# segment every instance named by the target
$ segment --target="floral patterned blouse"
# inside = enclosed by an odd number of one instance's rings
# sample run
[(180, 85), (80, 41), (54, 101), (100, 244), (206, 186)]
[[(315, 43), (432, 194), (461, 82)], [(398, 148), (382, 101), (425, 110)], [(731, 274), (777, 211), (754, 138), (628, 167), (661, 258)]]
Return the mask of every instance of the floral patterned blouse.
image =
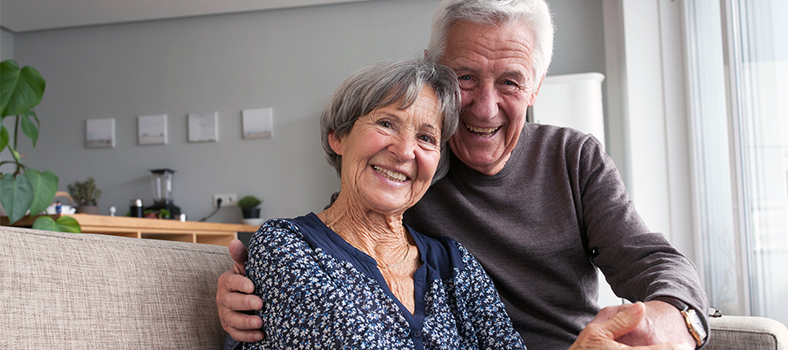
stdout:
[(409, 229), (421, 256), (422, 264), (414, 274), (415, 314), (411, 314), (391, 292), (372, 258), (349, 244), (325, 225), (314, 213), (293, 219), (273, 219), (265, 222), (251, 240), (246, 272), (255, 285), (255, 293), (263, 299), (264, 305), (259, 314), (263, 321), (266, 338), (260, 342), (243, 345), (247, 349), (525, 349), (522, 339), (515, 330), (491, 281), (475, 258), (460, 244), (450, 238), (432, 239)]

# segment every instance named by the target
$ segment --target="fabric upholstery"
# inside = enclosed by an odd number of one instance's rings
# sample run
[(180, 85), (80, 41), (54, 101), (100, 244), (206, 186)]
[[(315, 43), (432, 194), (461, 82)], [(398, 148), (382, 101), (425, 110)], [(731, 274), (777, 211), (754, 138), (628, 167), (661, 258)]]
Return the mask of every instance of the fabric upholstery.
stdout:
[(775, 320), (761, 317), (725, 316), (719, 318), (709, 317), (709, 325), (711, 330), (709, 343), (702, 350), (788, 350), (788, 329), (781, 323)]
[(225, 336), (218, 318), (215, 297), (218, 276), (231, 266), (232, 262), (226, 247), (178, 242), (117, 237), (105, 235), (59, 233), (1, 226), (0, 234), (0, 348), (27, 349), (57, 348), (62, 349), (165, 349), (219, 349)]
[[(0, 226), (0, 349), (87, 349), (221, 349), (224, 336), (217, 314), (215, 295), (218, 276), (233, 265), (226, 247), (209, 245), (85, 234), (68, 234)], [(771, 319), (756, 317), (724, 316), (720, 318), (710, 318), (711, 338), (703, 350), (788, 350), (788, 331), (784, 325)]]

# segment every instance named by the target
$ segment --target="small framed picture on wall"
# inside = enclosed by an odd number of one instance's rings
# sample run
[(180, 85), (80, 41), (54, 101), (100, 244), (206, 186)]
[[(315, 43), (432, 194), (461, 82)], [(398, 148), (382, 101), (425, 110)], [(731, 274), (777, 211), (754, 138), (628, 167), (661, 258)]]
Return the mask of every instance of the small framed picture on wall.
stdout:
[(106, 118), (104, 119), (90, 119), (86, 120), (86, 135), (85, 146), (88, 148), (115, 148), (115, 118)]
[(188, 113), (188, 140), (190, 143), (205, 142), (218, 142), (218, 112), (206, 112), (204, 113)]
[(167, 115), (152, 115), (148, 116), (138, 116), (138, 141), (139, 145), (156, 145), (167, 144)]

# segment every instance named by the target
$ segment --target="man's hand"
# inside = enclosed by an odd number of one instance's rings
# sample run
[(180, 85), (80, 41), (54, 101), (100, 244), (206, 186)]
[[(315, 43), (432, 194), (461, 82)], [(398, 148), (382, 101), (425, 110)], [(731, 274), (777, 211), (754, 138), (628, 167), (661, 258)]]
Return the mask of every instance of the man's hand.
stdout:
[(683, 343), (667, 343), (632, 347), (618, 342), (615, 340), (635, 330), (646, 318), (646, 308), (643, 303), (639, 302), (631, 305), (624, 305), (615, 308), (619, 311), (602, 322), (596, 319), (585, 328), (580, 334), (569, 350), (584, 350), (617, 349), (667, 350), (671, 349), (680, 350), (693, 350), (696, 346)]
[(262, 308), (262, 299), (257, 296), (249, 294), (254, 293), (254, 286), (251, 280), (245, 277), (244, 265), (247, 259), (247, 250), (239, 240), (235, 239), (229, 243), (230, 254), (235, 263), (230, 270), (222, 274), (219, 279), (216, 297), (218, 312), (224, 330), (234, 339), (241, 342), (255, 342), (263, 339), (264, 335), (262, 329), (262, 319), (256, 315), (250, 315), (242, 312), (258, 310)]
[[(688, 345), (693, 349), (696, 347), (696, 342), (689, 332), (685, 320), (677, 308), (667, 303), (655, 300), (644, 303), (646, 307), (644, 319), (631, 331), (615, 339), (620, 343), (632, 346), (661, 344), (669, 342), (684, 343)], [(599, 324), (604, 322), (613, 317), (622, 310), (627, 309), (630, 305), (621, 305), (608, 307), (601, 310), (590, 324)]]

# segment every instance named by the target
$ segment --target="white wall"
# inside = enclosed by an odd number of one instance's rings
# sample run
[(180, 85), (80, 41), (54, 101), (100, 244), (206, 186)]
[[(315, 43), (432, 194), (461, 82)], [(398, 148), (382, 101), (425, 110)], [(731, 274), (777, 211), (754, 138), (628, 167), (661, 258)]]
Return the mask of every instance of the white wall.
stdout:
[(674, 246), (696, 262), (691, 199), (690, 163), (688, 153), (688, 128), (685, 86), (685, 75), (681, 10), (681, 2), (666, 0), (605, 0), (606, 42), (608, 50), (609, 94), (621, 96), (620, 100), (611, 102), (610, 108), (617, 113), (610, 118), (621, 121), (610, 125), (621, 129), (623, 153), (616, 155), (626, 160), (627, 184), (638, 211), (651, 230), (663, 233)]
[[(124, 215), (130, 198), (152, 199), (149, 169), (165, 167), (176, 169), (174, 199), (192, 221), (211, 213), (211, 195), (218, 193), (254, 194), (264, 199), (263, 217), (290, 217), (321, 210), (340, 183), (334, 172), (324, 161), (318, 138), (317, 122), (323, 105), (338, 84), (355, 69), (382, 59), (420, 56), (427, 42), (430, 18), (437, 1), (411, 0), (391, 0), (320, 6), (181, 19), (21, 33), (14, 34), (14, 58), (21, 64), (36, 67), (48, 82), (43, 101), (36, 110), (42, 124), (40, 141), (24, 161), (33, 168), (54, 170), (60, 177), (60, 188), (65, 190), (67, 184), (93, 176), (103, 193), (99, 204), (104, 215), (113, 204)], [(556, 48), (551, 74), (563, 74), (593, 71), (605, 73), (601, 0), (548, 0), (556, 17)], [(267, 107), (274, 108), (274, 138), (266, 140), (241, 140), (241, 109)], [(219, 111), (219, 143), (187, 144), (187, 116), (188, 112)], [(168, 114), (169, 144), (161, 146), (138, 146), (136, 116), (150, 114)], [(116, 118), (116, 149), (85, 149), (85, 119)], [(223, 209), (212, 221), (236, 222), (240, 216), (238, 209)]]

